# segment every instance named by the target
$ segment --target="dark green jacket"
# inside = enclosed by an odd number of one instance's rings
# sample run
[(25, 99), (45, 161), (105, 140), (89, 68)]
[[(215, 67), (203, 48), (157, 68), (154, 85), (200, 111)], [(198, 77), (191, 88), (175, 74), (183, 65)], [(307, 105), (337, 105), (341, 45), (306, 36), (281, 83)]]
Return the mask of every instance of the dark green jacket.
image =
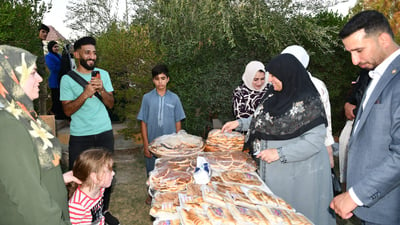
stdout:
[(42, 169), (39, 162), (38, 153), (27, 128), (18, 120), (0, 107), (0, 210), (0, 224), (15, 225), (49, 225), (70, 224), (69, 219), (67, 196), (67, 191), (63, 181), (61, 169), (59, 165), (48, 169)]

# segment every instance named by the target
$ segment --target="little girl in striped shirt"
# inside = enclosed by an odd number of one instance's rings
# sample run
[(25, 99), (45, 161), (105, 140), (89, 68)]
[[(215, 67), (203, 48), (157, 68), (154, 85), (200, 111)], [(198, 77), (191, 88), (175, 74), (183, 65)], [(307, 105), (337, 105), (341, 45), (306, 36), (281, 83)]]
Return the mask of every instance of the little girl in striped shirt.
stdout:
[(69, 189), (70, 196), (69, 201), (69, 209), (70, 219), (72, 224), (89, 225), (105, 225), (105, 218), (102, 213), (103, 203), (103, 195), (105, 188), (110, 187), (113, 177), (115, 174), (112, 168), (113, 164), (113, 160), (110, 152), (100, 149), (90, 149), (81, 153), (74, 163), (73, 170), (73, 175), (83, 182), (81, 185), (76, 184), (72, 185)]

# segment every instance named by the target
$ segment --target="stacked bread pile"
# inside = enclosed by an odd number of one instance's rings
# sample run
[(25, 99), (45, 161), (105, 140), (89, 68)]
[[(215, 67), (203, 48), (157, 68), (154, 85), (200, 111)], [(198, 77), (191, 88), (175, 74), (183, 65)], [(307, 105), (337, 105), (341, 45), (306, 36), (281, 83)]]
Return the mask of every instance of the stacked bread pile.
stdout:
[(194, 179), (193, 178), (193, 174), (190, 172), (180, 170), (176, 170), (164, 167), (160, 168), (157, 168), (152, 171), (151, 171), (150, 175), (149, 180), (150, 189), (157, 191), (161, 191), (164, 192), (168, 191), (173, 192), (181, 191), (186, 189), (187, 184), (193, 183)]
[[(282, 199), (274, 195), (260, 178), (254, 171), (244, 171), (243, 166), (235, 170), (233, 164), (225, 169), (214, 170), (213, 165), (218, 165), (214, 163), (209, 163), (212, 170), (211, 181), (207, 184), (200, 185), (193, 182), (193, 162), (196, 162), (196, 156), (188, 157), (160, 158), (156, 160), (155, 169), (150, 175), (150, 188), (155, 189), (150, 215), (156, 218), (156, 222), (166, 221), (170, 223), (176, 223), (178, 219), (182, 225), (197, 224), (205, 225), (224, 224), (230, 225), (239, 224), (257, 225), (262, 224), (280, 225), (285, 224), (308, 225), (312, 224), (308, 219), (301, 214), (297, 213), (291, 206)], [(232, 161), (245, 161), (247, 154), (240, 152), (224, 152), (224, 154), (216, 152), (204, 152), (198, 155), (205, 156), (208, 160), (220, 157), (228, 157)], [(242, 160), (233, 160), (238, 157)]]
[(172, 158), (168, 157), (158, 158), (155, 163), (155, 168), (157, 168), (157, 170), (166, 170), (168, 169), (176, 171), (184, 171), (193, 173), (196, 167), (196, 156), (190, 156), (186, 157), (174, 157)]
[(222, 132), (221, 129), (212, 129), (208, 134), (208, 136), (206, 142), (206, 146), (204, 150), (205, 151), (211, 152), (222, 151), (242, 151), (244, 143), (244, 136), (242, 133), (234, 131), (230, 132)]
[(205, 145), (203, 139), (198, 136), (188, 134), (185, 130), (181, 130), (177, 133), (160, 136), (152, 141), (149, 146), (149, 150), (157, 157), (168, 157), (187, 156), (194, 155), (204, 150)]
[(249, 154), (241, 151), (222, 151), (220, 152), (203, 152), (201, 155), (206, 158), (209, 163), (211, 167), (214, 171), (239, 170), (240, 171), (249, 172), (256, 171), (257, 167), (256, 162), (251, 158)]

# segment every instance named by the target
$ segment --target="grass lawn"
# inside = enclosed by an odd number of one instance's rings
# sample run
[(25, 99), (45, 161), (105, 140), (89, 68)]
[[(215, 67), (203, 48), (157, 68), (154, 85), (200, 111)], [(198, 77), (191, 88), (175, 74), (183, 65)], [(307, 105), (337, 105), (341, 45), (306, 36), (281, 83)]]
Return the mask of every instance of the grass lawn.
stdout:
[(114, 159), (115, 163), (115, 170), (116, 174), (114, 178), (113, 192), (111, 196), (110, 209), (113, 215), (117, 217), (120, 221), (121, 225), (150, 225), (153, 223), (152, 218), (149, 214), (150, 207), (144, 203), (147, 196), (146, 184), (146, 176), (144, 159), (142, 149), (138, 148), (139, 149), (119, 150), (115, 151)]

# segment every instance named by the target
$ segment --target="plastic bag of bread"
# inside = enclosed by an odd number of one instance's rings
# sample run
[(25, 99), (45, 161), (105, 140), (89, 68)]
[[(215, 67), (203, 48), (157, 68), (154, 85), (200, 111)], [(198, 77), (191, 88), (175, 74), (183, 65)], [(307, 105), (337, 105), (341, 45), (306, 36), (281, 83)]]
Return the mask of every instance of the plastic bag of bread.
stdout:
[(204, 210), (199, 210), (191, 209), (179, 208), (178, 211), (181, 219), (181, 223), (184, 225), (212, 225), (209, 218)]
[(186, 189), (186, 185), (190, 183), (193, 183), (193, 178), (192, 173), (184, 171), (178, 171), (172, 170), (168, 168), (157, 168), (150, 172), (149, 177), (149, 185), (150, 189), (160, 191), (164, 191), (164, 192), (168, 191), (173, 192), (184, 190)]
[(213, 187), (208, 185), (204, 185), (200, 188), (202, 188), (203, 200), (213, 205), (218, 206), (225, 207), (225, 203), (231, 200), (226, 196), (226, 193), (222, 193), (218, 191)]
[(225, 193), (226, 197), (233, 203), (237, 205), (239, 205), (252, 208), (256, 208), (256, 206), (248, 197), (242, 189), (242, 188), (246, 188), (245, 186), (238, 184), (229, 184), (217, 182), (212, 182), (211, 185), (218, 193)]
[(228, 170), (230, 171), (225, 171), (221, 172), (221, 177), (224, 182), (229, 183), (238, 183), (244, 185), (248, 185), (261, 187), (266, 186), (255, 172), (244, 172), (237, 170)]
[(154, 217), (167, 218), (174, 217), (172, 216), (177, 215), (177, 209), (180, 205), (179, 201), (178, 192), (158, 192), (153, 196), (150, 212), (149, 214)]
[(212, 170), (220, 171), (231, 170), (238, 170), (246, 172), (252, 172), (257, 170), (257, 166), (255, 161), (251, 158), (249, 154), (241, 151), (222, 151), (220, 152), (204, 152), (200, 154), (207, 159), (211, 166)]
[(179, 225), (181, 224), (179, 216), (178, 218), (169, 218), (171, 219), (163, 218), (162, 219), (158, 218), (153, 222), (153, 225)]
[(278, 208), (263, 206), (258, 206), (259, 211), (263, 214), (272, 225), (290, 224), (295, 225), (313, 225), (313, 223), (302, 214), (298, 213), (295, 212), (295, 211)]
[(255, 209), (257, 208), (256, 204), (255, 204), (243, 193), (234, 192), (228, 191), (226, 194), (232, 201), (235, 205), (247, 207), (248, 208)]
[(206, 207), (210, 204), (204, 201), (202, 196), (194, 195), (190, 195), (183, 193), (179, 193), (179, 197), (180, 207), (188, 210), (191, 209), (202, 211)]
[(265, 225), (269, 225), (271, 224), (263, 215), (258, 209), (253, 209), (228, 203), (227, 205), (230, 212), (236, 220), (240, 222), (240, 224), (251, 225), (258, 225), (262, 224)]
[(180, 157), (169, 157), (157, 158), (155, 162), (155, 168), (160, 169), (169, 169), (177, 171), (185, 171), (193, 173), (196, 167), (196, 156), (184, 156)]
[(213, 225), (236, 225), (237, 223), (238, 222), (234, 219), (229, 210), (227, 207), (217, 206), (211, 205), (206, 208), (207, 215)]
[(194, 155), (204, 150), (205, 144), (201, 137), (189, 134), (185, 130), (181, 130), (177, 133), (170, 134), (166, 135), (163, 135), (155, 139), (150, 143), (149, 147), (149, 151), (153, 153), (157, 157), (168, 157), (187, 156)]
[(185, 204), (197, 204), (201, 205), (201, 204), (205, 203), (205, 202), (202, 196), (201, 185), (193, 183), (191, 183), (187, 185), (187, 187), (185, 193), (180, 193), (178, 194), (180, 206), (185, 208)]
[(276, 207), (288, 210), (294, 210), (290, 204), (285, 201), (281, 198), (275, 195), (268, 189), (268, 190), (252, 187), (246, 187), (242, 186), (242, 189), (246, 196), (255, 204), (260, 205), (264, 205), (270, 207)]
[(222, 132), (221, 129), (214, 129), (210, 131), (209, 130), (208, 136), (206, 140), (206, 146), (204, 150), (204, 151), (208, 152), (223, 151), (242, 151), (244, 143), (244, 136), (242, 133), (234, 131), (230, 132)]

